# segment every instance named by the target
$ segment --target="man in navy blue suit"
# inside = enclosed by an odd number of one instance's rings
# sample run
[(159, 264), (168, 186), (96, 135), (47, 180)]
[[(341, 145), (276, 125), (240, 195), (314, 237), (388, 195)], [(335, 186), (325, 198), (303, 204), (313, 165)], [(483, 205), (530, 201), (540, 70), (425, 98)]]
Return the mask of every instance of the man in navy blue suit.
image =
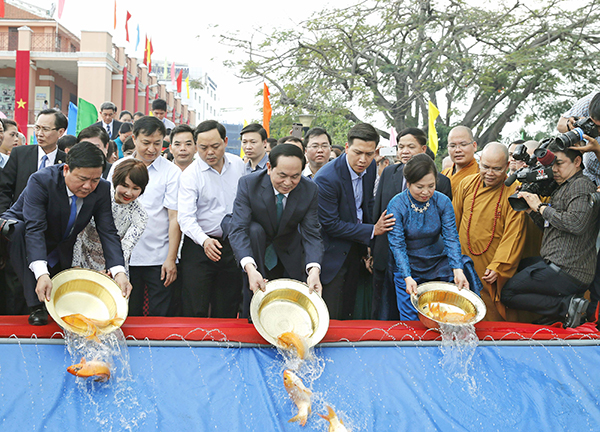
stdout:
[(47, 325), (47, 314), (43, 305), (44, 300), (49, 300), (52, 287), (51, 276), (71, 266), (73, 249), (78, 233), (85, 228), (93, 215), (101, 241), (108, 269), (122, 290), (123, 296), (128, 297), (131, 289), (125, 270), (120, 240), (113, 221), (110, 192), (110, 184), (101, 178), (106, 159), (98, 147), (88, 142), (82, 142), (75, 145), (67, 155), (67, 163), (48, 167), (32, 174), (26, 187), (15, 204), (1, 216), (2, 219), (16, 221), (9, 239), (8, 251), (15, 270), (23, 285), (25, 298), (30, 310), (29, 323), (33, 325)]
[(351, 319), (354, 308), (359, 271), (363, 257), (367, 255), (367, 249), (374, 237), (390, 231), (396, 220), (384, 211), (376, 222), (373, 219), (373, 191), (377, 168), (374, 159), (379, 138), (379, 134), (371, 124), (362, 123), (354, 126), (349, 132), (344, 154), (327, 164), (316, 173), (314, 180), (319, 188), (319, 216), (325, 249), (322, 269), (323, 297), (327, 305), (332, 319)]
[(299, 280), (306, 280), (310, 290), (321, 293), (320, 273), (323, 250), (318, 217), (317, 196), (317, 185), (301, 175), (305, 165), (304, 152), (294, 144), (282, 144), (276, 146), (270, 153), (266, 169), (243, 177), (239, 180), (237, 194), (234, 203), (229, 240), (237, 260), (246, 273), (244, 294), (243, 317), (247, 317), (251, 298), (250, 291), (254, 292), (259, 289), (265, 290), (265, 278), (272, 279), (287, 277)]

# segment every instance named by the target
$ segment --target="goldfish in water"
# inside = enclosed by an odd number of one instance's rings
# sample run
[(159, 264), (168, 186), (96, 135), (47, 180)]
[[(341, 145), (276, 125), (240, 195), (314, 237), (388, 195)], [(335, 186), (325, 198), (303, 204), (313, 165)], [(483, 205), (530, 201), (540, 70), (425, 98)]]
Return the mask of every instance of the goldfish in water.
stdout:
[(433, 319), (447, 323), (456, 324), (465, 324), (471, 321), (475, 317), (474, 313), (453, 312), (449, 312), (445, 307), (440, 306), (440, 303), (429, 303), (423, 308), (423, 312), (428, 316)]
[(97, 336), (98, 329), (103, 329), (111, 325), (120, 325), (124, 321), (120, 318), (115, 318), (107, 320), (97, 320), (88, 318), (81, 314), (74, 314), (61, 317), (64, 322), (77, 329), (86, 333), (86, 338), (90, 340), (94, 340), (99, 343), (101, 343)]
[(288, 349), (295, 348), (298, 356), (303, 360), (306, 356), (308, 349), (306, 339), (299, 336), (295, 332), (291, 331), (292, 332), (285, 332), (278, 336), (278, 341), (281, 348)]
[(101, 361), (93, 360), (89, 362), (86, 362), (85, 358), (82, 357), (80, 363), (69, 366), (67, 369), (68, 372), (76, 376), (86, 378), (95, 376), (97, 381), (106, 382), (110, 377), (110, 371), (108, 363)]
[(326, 420), (330, 423), (328, 430), (328, 432), (348, 432), (348, 429), (343, 425), (343, 421), (339, 419), (333, 409), (327, 405), (328, 415), (319, 414), (319, 416)]
[(295, 403), (299, 410), (298, 414), (289, 420), (288, 422), (300, 422), (300, 426), (305, 426), (308, 416), (311, 412), (311, 399), (312, 393), (309, 389), (305, 387), (301, 379), (290, 370), (285, 370), (283, 374), (285, 388), (293, 402)]

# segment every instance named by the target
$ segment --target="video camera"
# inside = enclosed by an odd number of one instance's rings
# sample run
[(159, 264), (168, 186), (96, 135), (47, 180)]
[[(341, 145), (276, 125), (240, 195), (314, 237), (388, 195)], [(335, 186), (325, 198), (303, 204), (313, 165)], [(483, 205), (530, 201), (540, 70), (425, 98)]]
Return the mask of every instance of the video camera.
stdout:
[[(524, 144), (518, 145), (512, 155), (514, 159), (525, 162), (527, 165), (509, 176), (505, 182), (505, 186), (511, 186), (515, 180), (519, 180), (522, 184), (520, 191), (528, 192), (542, 196), (550, 196), (557, 186), (553, 178), (552, 166), (556, 157), (551, 151), (546, 148), (557, 138), (550, 138), (543, 141), (540, 147), (534, 151), (533, 157), (530, 157)], [(518, 198), (518, 192), (509, 197), (508, 200), (512, 208), (516, 211), (524, 211), (530, 208), (524, 198)]]

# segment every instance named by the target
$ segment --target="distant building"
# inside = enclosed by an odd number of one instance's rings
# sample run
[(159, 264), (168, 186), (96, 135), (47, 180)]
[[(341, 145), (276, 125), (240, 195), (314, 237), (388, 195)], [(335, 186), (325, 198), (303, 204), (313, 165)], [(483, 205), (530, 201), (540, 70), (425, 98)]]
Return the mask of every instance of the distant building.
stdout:
[(240, 133), (243, 127), (243, 124), (235, 124), (223, 123), (227, 131), (228, 140), (228, 144), (226, 150), (228, 152), (233, 154), (240, 155), (241, 144), (240, 137)]
[(196, 111), (191, 110), (170, 92), (163, 91), (158, 84), (158, 78), (154, 70), (148, 74), (148, 68), (136, 59), (126, 56), (124, 47), (118, 47), (112, 43), (112, 36), (106, 32), (82, 31), (80, 39), (51, 17), (50, 11), (16, 0), (5, 0), (5, 17), (0, 20), (0, 110), (9, 118), (15, 118), (15, 82), (17, 51), (28, 52), (30, 57), (29, 74), (29, 94), (22, 98), (21, 105), (27, 108), (27, 123), (31, 125), (46, 99), (50, 107), (58, 106), (63, 113), (67, 114), (69, 102), (77, 103), (79, 97), (99, 107), (105, 101), (111, 101), (117, 105), (119, 111), (123, 110), (149, 112), (150, 101), (158, 96), (167, 100), (170, 118), (176, 118), (175, 122), (196, 125)]

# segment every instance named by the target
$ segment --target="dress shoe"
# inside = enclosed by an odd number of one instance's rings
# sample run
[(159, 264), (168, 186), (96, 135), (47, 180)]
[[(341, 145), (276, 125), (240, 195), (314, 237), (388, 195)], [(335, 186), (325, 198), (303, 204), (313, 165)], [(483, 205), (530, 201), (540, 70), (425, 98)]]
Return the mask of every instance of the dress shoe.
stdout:
[(47, 325), (48, 323), (48, 314), (44, 306), (39, 306), (32, 309), (29, 317), (28, 321), (30, 325), (38, 326)]
[(590, 302), (583, 298), (573, 297), (570, 301), (566, 318), (565, 323), (565, 328), (573, 328), (578, 327), (581, 323), (583, 313), (586, 314)]

